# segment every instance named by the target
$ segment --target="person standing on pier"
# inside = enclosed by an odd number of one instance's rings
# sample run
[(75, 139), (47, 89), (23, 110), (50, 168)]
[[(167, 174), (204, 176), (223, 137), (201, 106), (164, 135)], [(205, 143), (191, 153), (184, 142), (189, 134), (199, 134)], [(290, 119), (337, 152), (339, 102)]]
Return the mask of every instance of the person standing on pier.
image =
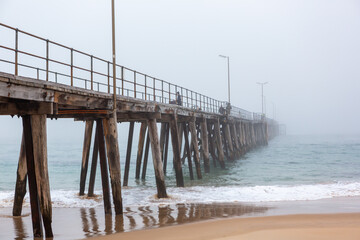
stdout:
[(179, 92), (177, 92), (176, 95), (176, 100), (178, 105), (181, 106), (182, 106), (182, 100), (181, 96)]

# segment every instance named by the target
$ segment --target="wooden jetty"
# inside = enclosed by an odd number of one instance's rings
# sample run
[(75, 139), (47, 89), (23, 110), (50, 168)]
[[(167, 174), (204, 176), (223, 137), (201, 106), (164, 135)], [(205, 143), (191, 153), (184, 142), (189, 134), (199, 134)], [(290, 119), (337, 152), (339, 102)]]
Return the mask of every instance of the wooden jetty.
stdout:
[[(188, 166), (190, 179), (201, 179), (203, 174), (211, 172), (211, 166), (225, 168), (227, 161), (234, 161), (255, 147), (267, 145), (268, 141), (278, 134), (278, 123), (259, 114), (252, 113), (193, 91), (116, 64), (120, 72), (115, 89), (111, 83), (113, 79), (110, 70), (112, 66), (110, 62), (6, 25), (0, 24), (4, 28), (15, 33), (13, 46), (0, 45), (0, 48), (11, 53), (0, 60), (4, 64), (14, 67), (14, 72), (0, 72), (0, 115), (22, 116), (23, 134), (19, 159), (13, 211), (14, 216), (21, 215), (23, 199), (28, 181), (34, 237), (52, 237), (52, 210), (47, 158), (47, 119), (71, 118), (85, 123), (83, 151), (81, 163), (79, 194), (84, 196), (90, 159), (88, 197), (94, 196), (94, 186), (97, 164), (100, 163), (104, 208), (105, 214), (123, 214), (120, 159), (125, 161), (123, 185), (127, 187), (130, 171), (133, 170), (137, 179), (145, 179), (150, 149), (155, 173), (157, 197), (167, 198), (165, 177), (167, 167), (171, 166), (175, 169), (176, 183), (178, 187), (185, 187), (183, 168)], [(44, 56), (19, 49), (18, 44), (20, 33), (45, 43), (46, 48)], [(126, 157), (121, 158), (119, 151), (117, 122), (130, 122)], [(140, 128), (136, 164), (136, 169), (130, 169), (131, 153), (134, 129), (138, 124)], [(55, 46), (69, 53), (69, 61), (62, 61), (50, 56), (51, 46)], [(74, 64), (75, 55), (81, 55), (89, 58), (90, 64), (88, 68)], [(45, 64), (22, 63), (19, 56), (25, 56), (40, 60)], [(169, 141), (173, 152), (173, 164), (168, 164)], [(106, 67), (98, 70), (94, 67), (101, 63)], [(176, 100), (180, 94), (181, 104)], [(67, 70), (60, 70), (59, 66), (65, 67)], [(93, 153), (89, 151), (93, 144)], [(116, 103), (113, 99), (116, 92)]]

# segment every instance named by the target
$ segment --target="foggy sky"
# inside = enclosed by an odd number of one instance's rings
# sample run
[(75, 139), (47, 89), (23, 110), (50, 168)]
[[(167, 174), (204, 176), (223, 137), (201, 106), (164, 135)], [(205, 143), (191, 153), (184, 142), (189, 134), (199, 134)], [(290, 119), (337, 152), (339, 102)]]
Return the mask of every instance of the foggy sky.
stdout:
[[(189, 1), (155, 0), (116, 0), (116, 33), (117, 63), (165, 80), (194, 90), (220, 100), (227, 100), (227, 68), (225, 59), (218, 57), (219, 53), (230, 56), (231, 82), (231, 104), (253, 112), (261, 112), (261, 88), (256, 82), (270, 82), (263, 88), (266, 99), (267, 116), (273, 117), (273, 106), (276, 105), (276, 117), (281, 123), (285, 123), (289, 134), (360, 134), (359, 120), (360, 116), (360, 1), (335, 0), (255, 0), (233, 1), (228, 0), (208, 1), (193, 0)], [(111, 60), (111, 0), (63, 0), (59, 1), (39, 0), (0, 0), (0, 22), (64, 44), (106, 59)], [(0, 132), (7, 134), (13, 128), (19, 129), (19, 121), (13, 121), (8, 117), (1, 117)], [(61, 121), (62, 126), (78, 128), (80, 125), (71, 121)], [(56, 124), (50, 122), (48, 127), (59, 128), (60, 121)], [(78, 131), (83, 132), (83, 124)]]

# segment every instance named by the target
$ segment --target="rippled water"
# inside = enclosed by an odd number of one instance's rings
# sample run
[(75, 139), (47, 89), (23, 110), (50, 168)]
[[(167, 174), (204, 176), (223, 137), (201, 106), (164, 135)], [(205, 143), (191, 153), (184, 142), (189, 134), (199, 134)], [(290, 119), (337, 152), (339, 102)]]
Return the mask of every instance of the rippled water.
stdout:
[[(123, 192), (124, 203), (126, 206), (149, 205), (163, 203), (240, 202), (251, 202), (297, 200), (310, 200), (346, 196), (360, 196), (360, 136), (280, 136), (271, 141), (268, 146), (259, 148), (248, 153), (243, 157), (233, 162), (227, 162), (225, 170), (211, 166), (211, 174), (204, 174), (202, 180), (190, 181), (186, 164), (183, 168), (185, 179), (185, 188), (175, 188), (175, 181), (174, 172), (169, 163), (166, 178), (170, 199), (164, 200), (159, 200), (154, 197), (156, 190), (151, 158), (150, 154), (146, 181), (135, 181), (134, 176), (137, 139), (134, 139), (130, 171), (129, 187), (125, 188)], [(94, 199), (79, 198), (77, 194), (79, 186), (79, 182), (82, 147), (82, 141), (64, 142), (53, 142), (49, 139), (48, 146), (48, 154), (51, 195), (55, 207), (63, 207), (102, 206), (102, 198)], [(13, 192), (15, 184), (16, 172), (19, 149), (19, 143), (10, 142), (2, 145), (0, 149), (0, 206), (7, 207), (12, 205)], [(126, 152), (125, 135), (120, 142), (122, 171)], [(96, 193), (101, 194), (99, 168), (97, 172)], [(169, 160), (173, 159), (169, 153)]]

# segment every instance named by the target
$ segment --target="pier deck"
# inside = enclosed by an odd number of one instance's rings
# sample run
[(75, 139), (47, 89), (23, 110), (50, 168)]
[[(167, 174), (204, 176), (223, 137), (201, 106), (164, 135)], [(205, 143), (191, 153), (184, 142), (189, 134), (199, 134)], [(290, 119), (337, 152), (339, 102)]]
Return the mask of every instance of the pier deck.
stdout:
[[(167, 194), (164, 176), (168, 163), (169, 142), (171, 142), (177, 187), (184, 187), (183, 167), (188, 167), (191, 180), (195, 178), (201, 179), (203, 174), (210, 172), (210, 165), (226, 168), (226, 161), (234, 161), (253, 148), (267, 144), (269, 140), (278, 134), (278, 123), (259, 114), (252, 113), (215, 99), (142, 73), (117, 65), (120, 70), (120, 77), (116, 79), (118, 87), (113, 87), (110, 69), (111, 63), (107, 61), (6, 25), (0, 24), (3, 27), (15, 33), (14, 47), (0, 44), (0, 49), (9, 52), (0, 56), (0, 62), (8, 67), (13, 66), (14, 72), (0, 71), (0, 115), (14, 115), (21, 116), (23, 121), (23, 132), (14, 201), (13, 216), (20, 216), (28, 179), (34, 237), (43, 236), (43, 228), (46, 237), (53, 237), (51, 224), (52, 220), (51, 199), (47, 160), (47, 133), (46, 125), (47, 119), (70, 118), (80, 121), (85, 121), (85, 129), (83, 151), (81, 162), (80, 185), (79, 194), (84, 196), (93, 130), (95, 135), (90, 174), (88, 197), (93, 196), (94, 185), (97, 162), (100, 164), (105, 214), (123, 214), (123, 208), (121, 190), (121, 174), (117, 122), (130, 122), (124, 173), (123, 186), (127, 185), (129, 176), (134, 127), (135, 123), (140, 123), (140, 130), (135, 173), (137, 179), (145, 179), (148, 156), (151, 149), (158, 198), (166, 198)], [(18, 48), (19, 33), (46, 43), (45, 57)], [(49, 50), (52, 45), (70, 52), (70, 61), (63, 61), (49, 57)], [(82, 55), (91, 60), (90, 69), (74, 64), (74, 53)], [(36, 61), (23, 63), (19, 61), (19, 54), (45, 62), (46, 67), (42, 69)], [(98, 70), (94, 66), (95, 61), (103, 63), (105, 67)], [(86, 78), (75, 70), (89, 74)], [(58, 65), (67, 68), (62, 70)], [(179, 94), (182, 101), (179, 105)]]

